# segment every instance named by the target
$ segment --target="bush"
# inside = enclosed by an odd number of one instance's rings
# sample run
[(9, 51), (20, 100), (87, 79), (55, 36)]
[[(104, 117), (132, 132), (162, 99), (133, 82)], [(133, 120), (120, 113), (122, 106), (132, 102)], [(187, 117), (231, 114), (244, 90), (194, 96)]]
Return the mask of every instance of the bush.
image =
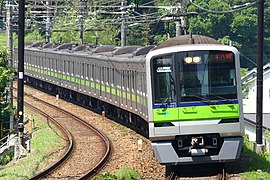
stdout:
[(114, 174), (112, 174), (107, 171), (103, 173), (99, 176), (94, 178), (94, 180), (136, 180), (140, 179), (141, 176), (140, 175), (138, 172), (130, 168), (120, 168), (122, 169), (118, 169)]
[(9, 153), (6, 155), (2, 157), (0, 157), (0, 165), (5, 165), (11, 161), (12, 161), (13, 157), (13, 153), (9, 152), (11, 153)]

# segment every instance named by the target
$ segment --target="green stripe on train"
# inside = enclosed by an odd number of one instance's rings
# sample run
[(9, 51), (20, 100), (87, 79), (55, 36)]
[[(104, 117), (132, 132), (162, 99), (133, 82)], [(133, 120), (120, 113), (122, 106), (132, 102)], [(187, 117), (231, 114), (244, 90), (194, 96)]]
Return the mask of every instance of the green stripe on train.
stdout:
[[(76, 78), (71, 76), (63, 75), (59, 73), (48, 70), (44, 70), (44, 71), (37, 68), (25, 65), (24, 67), (28, 70), (34, 72), (48, 75), (52, 77), (61, 79), (73, 82), (74, 83), (89, 86), (87, 87), (91, 86), (91, 88), (95, 88), (95, 89), (100, 90), (104, 92), (110, 93), (117, 96), (128, 99), (129, 100), (136, 101), (136, 95), (135, 95), (132, 93), (127, 92), (122, 92), (122, 93), (118, 90), (114, 88), (110, 88), (109, 86), (103, 85), (96, 83), (96, 87), (95, 87), (95, 83), (93, 82), (86, 81), (82, 79), (81, 81), (80, 78)], [(144, 100), (141, 101), (140, 97), (137, 97), (137, 101), (140, 105), (141, 103), (146, 106), (146, 101)], [(38, 71), (40, 70), (40, 72)]]
[(203, 120), (220, 119), (239, 118), (239, 105), (237, 104), (226, 104), (224, 105), (219, 105), (199, 106), (184, 107), (170, 108), (162, 108), (154, 109), (153, 112), (153, 117), (154, 122), (171, 122), (182, 121)]

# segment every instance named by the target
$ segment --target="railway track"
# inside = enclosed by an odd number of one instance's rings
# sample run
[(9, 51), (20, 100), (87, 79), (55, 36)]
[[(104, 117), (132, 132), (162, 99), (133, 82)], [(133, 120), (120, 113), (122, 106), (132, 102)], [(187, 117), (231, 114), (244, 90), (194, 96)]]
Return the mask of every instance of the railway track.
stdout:
[(65, 132), (65, 133), (68, 138), (68, 147), (66, 151), (62, 157), (56, 162), (52, 165), (43, 171), (37, 174), (32, 179), (44, 178), (47, 179), (88, 179), (92, 177), (98, 173), (106, 163), (109, 159), (112, 151), (111, 144), (108, 138), (101, 132), (93, 126), (87, 122), (79, 118), (75, 115), (68, 112), (56, 106), (37, 98), (25, 93), (25, 104), (31, 108), (44, 116), (49, 120), (55, 123), (56, 125), (61, 127), (61, 131)]
[(167, 174), (166, 179), (167, 180), (177, 180), (181, 179), (182, 180), (197, 179), (204, 180), (202, 179), (213, 180), (231, 180), (238, 179), (238, 177), (231, 177), (231, 175), (230, 173), (226, 171), (226, 169), (223, 164), (217, 164), (213, 165), (210, 164), (206, 165), (197, 165), (183, 166), (179, 166), (175, 168), (172, 167), (171, 172)]

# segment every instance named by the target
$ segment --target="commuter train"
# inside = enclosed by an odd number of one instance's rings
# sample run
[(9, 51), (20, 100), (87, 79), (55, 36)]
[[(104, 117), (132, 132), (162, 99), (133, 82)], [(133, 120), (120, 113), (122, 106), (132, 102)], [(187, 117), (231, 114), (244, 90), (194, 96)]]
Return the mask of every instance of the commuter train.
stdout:
[[(170, 39), (156, 46), (141, 47), (137, 46), (118, 47), (114, 46), (102, 46), (94, 47), (82, 45), (62, 44), (58, 45), (50, 43), (35, 43), (31, 45), (25, 46), (24, 78), (27, 83), (57, 95), (62, 98), (99, 111), (105, 111), (107, 116), (145, 135), (151, 140), (153, 149), (159, 163), (169, 166), (173, 165), (225, 162), (239, 158), (242, 147), (244, 129), (241, 90), (239, 54), (236, 48), (219, 44), (216, 40), (209, 37), (198, 35), (186, 35)], [(17, 49), (15, 48), (14, 61), (17, 66)]]

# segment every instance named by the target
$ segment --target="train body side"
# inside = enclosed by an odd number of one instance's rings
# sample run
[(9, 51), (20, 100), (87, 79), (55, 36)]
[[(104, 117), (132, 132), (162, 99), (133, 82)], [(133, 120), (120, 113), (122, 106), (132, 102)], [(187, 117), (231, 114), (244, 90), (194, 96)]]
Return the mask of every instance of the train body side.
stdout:
[[(71, 52), (63, 50), (59, 51), (55, 51), (55, 49), (50, 48), (39, 49), (41, 48), (25, 47), (25, 61), (24, 65), (25, 73), (25, 80), (31, 84), (36, 84), (36, 86), (49, 86), (39, 88), (46, 89), (54, 94), (59, 94), (60, 98), (64, 96), (65, 99), (79, 98), (78, 95), (80, 95), (81, 100), (74, 100), (88, 106), (93, 106), (94, 101), (88, 100), (85, 102), (89, 97), (96, 100), (99, 106), (105, 106), (98, 108), (112, 114), (116, 114), (130, 123), (141, 122), (137, 119), (146, 120), (147, 118), (147, 98), (145, 80), (145, 55), (132, 57), (130, 54), (120, 55), (115, 56), (108, 53), (94, 53), (85, 51), (75, 52)], [(144, 127), (137, 127), (143, 129), (147, 128), (145, 134), (148, 135), (148, 125), (145, 121)], [(15, 66), (17, 66), (17, 55), (15, 55), (14, 58)], [(17, 54), (16, 47), (13, 54)], [(122, 111), (124, 109), (124, 113), (118, 111)]]

